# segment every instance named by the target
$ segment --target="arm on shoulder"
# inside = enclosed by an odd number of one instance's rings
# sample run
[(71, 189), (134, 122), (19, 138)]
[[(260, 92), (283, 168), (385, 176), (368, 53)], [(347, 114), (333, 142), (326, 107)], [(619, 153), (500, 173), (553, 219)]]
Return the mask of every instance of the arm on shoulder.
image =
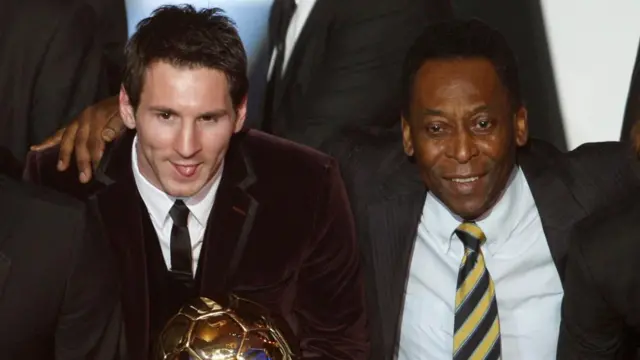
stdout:
[(30, 151), (27, 155), (23, 172), (22, 177), (25, 181), (56, 190), (81, 200), (85, 200), (100, 188), (100, 183), (94, 178), (89, 183), (81, 183), (78, 179), (78, 169), (75, 162), (71, 162), (70, 167), (63, 171), (57, 170), (58, 154), (60, 150), (59, 145), (39, 151)]

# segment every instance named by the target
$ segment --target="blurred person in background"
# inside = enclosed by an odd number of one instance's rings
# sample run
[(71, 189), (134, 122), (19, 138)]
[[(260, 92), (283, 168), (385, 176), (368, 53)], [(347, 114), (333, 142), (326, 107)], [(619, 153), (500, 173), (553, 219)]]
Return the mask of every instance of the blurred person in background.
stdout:
[(393, 126), (396, 121), (390, 121), (399, 110), (398, 90), (402, 61), (410, 45), (424, 27), (429, 24), (452, 18), (453, 14), (449, 0), (275, 0), (270, 13), (268, 40), (272, 55), (267, 75), (268, 80), (264, 100), (261, 128), (270, 133), (316, 148), (346, 128), (364, 126)]
[[(558, 360), (631, 360), (640, 359), (640, 277), (638, 257), (640, 250), (638, 235), (640, 231), (640, 189), (623, 200), (617, 199), (608, 206), (578, 223), (572, 232), (567, 267), (565, 276), (566, 284), (562, 310), (562, 329)], [(640, 168), (636, 164), (636, 171), (640, 175)]]
[[(640, 230), (640, 189), (623, 201), (614, 200), (610, 205), (580, 222), (573, 232), (566, 273), (567, 284), (562, 312), (563, 330), (558, 360), (617, 360), (640, 359), (640, 285), (640, 278), (638, 268), (638, 234)], [(636, 154), (640, 157), (640, 45), (629, 91), (621, 140), (631, 144)], [(640, 164), (636, 162), (634, 169), (640, 177)]]
[(119, 301), (120, 288), (112, 252), (92, 209), (81, 202), (56, 192), (21, 182), (16, 170), (13, 157), (7, 149), (0, 147), (0, 358), (10, 360), (119, 360), (122, 329), (122, 316)]
[(124, 47), (128, 38), (127, 19), (127, 15), (125, 5), (125, 0), (86, 0), (95, 9), (98, 19), (98, 34), (101, 45), (107, 88), (108, 95), (117, 95), (120, 88), (122, 73), (124, 69)]
[(30, 145), (41, 142), (55, 130), (65, 125), (89, 105), (108, 94), (103, 63), (102, 45), (98, 31), (99, 19), (93, 7), (85, 0), (7, 0), (0, 3), (0, 107), (0, 145), (6, 146), (19, 161), (23, 161)]

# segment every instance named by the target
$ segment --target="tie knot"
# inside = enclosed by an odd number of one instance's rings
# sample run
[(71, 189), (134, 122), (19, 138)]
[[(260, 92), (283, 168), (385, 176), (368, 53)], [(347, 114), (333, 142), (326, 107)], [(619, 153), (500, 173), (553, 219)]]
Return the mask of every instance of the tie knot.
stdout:
[(176, 226), (181, 226), (186, 227), (189, 213), (190, 212), (188, 208), (185, 203), (181, 200), (176, 200), (169, 212), (169, 214), (173, 221)]
[(477, 252), (480, 246), (486, 239), (485, 235), (479, 227), (473, 222), (464, 222), (456, 228), (455, 232), (458, 237), (463, 243), (464, 247)]

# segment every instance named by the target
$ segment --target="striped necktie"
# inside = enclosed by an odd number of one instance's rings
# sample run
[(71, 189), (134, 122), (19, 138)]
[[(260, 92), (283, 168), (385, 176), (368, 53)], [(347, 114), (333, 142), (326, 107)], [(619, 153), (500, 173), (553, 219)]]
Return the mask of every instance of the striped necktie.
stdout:
[(458, 274), (455, 308), (453, 360), (496, 360), (501, 358), (501, 344), (499, 319), (494, 284), (486, 267), (484, 258), (480, 246), (486, 239), (484, 233), (475, 223), (464, 222), (455, 231), (458, 238), (463, 242), (465, 250)]

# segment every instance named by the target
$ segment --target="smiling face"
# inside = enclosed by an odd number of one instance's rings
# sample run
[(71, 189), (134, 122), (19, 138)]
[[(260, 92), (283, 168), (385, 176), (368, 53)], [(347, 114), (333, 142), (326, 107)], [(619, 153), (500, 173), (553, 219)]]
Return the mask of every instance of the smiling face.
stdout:
[(138, 108), (134, 110), (130, 104), (126, 91), (120, 90), (120, 108), (122, 117), (127, 127), (136, 129), (138, 140), (138, 164), (140, 172), (152, 184), (169, 195), (176, 197), (188, 197), (194, 195), (208, 183), (220, 168), (233, 134), (241, 129), (245, 118), (246, 102), (234, 108), (229, 92), (229, 85), (223, 72), (205, 67), (177, 67), (165, 62), (155, 62), (148, 67), (146, 71)]
[(507, 91), (501, 82), (491, 62), (482, 58), (429, 60), (421, 66), (415, 77), (408, 119), (402, 120), (404, 146), (406, 154), (414, 156), (422, 178), (429, 190), (453, 212), (467, 220), (473, 220), (481, 216), (494, 205), (505, 188), (515, 164), (517, 146), (522, 146), (526, 143), (528, 134), (526, 109), (522, 108), (514, 110)]

